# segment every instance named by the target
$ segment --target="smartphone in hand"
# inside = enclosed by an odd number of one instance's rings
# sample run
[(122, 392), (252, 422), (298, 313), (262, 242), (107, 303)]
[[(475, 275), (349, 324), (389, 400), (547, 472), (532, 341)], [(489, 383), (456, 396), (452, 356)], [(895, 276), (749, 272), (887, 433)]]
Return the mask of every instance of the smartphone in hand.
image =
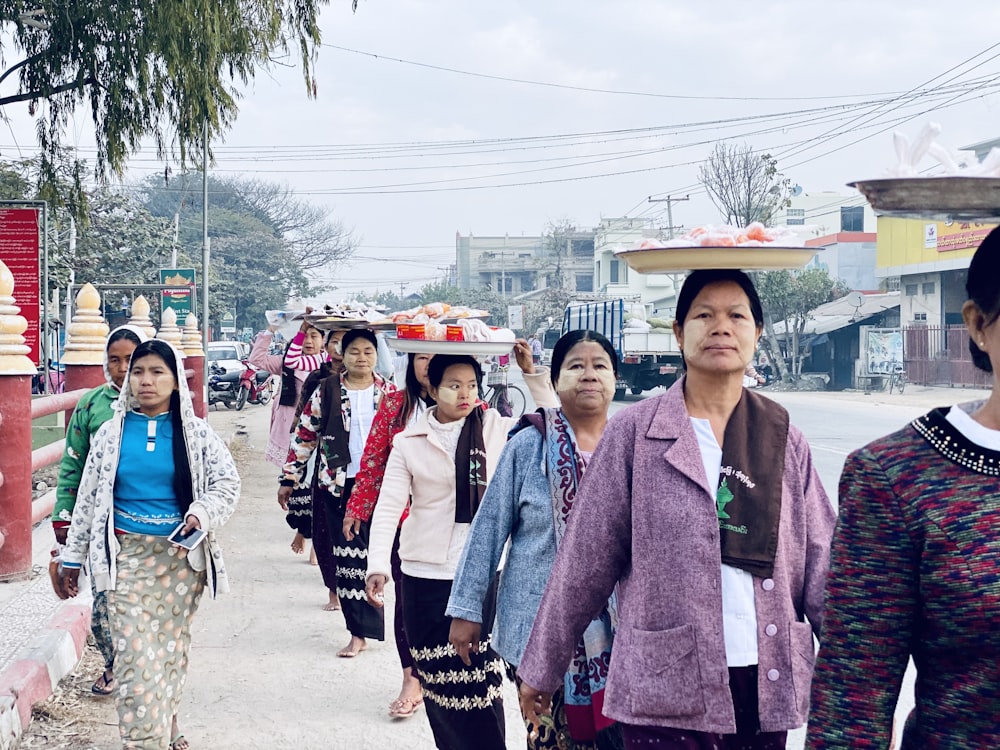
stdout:
[(193, 550), (196, 547), (203, 541), (207, 534), (204, 530), (195, 528), (184, 534), (185, 522), (181, 522), (173, 531), (168, 538), (168, 541), (189, 550)]

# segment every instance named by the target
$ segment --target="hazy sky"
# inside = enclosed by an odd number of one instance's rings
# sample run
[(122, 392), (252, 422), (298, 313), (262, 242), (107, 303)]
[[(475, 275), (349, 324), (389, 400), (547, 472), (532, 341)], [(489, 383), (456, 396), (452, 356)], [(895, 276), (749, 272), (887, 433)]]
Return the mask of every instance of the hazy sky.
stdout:
[[(697, 185), (697, 167), (719, 139), (737, 139), (776, 156), (784, 174), (807, 191), (834, 190), (852, 197), (847, 181), (878, 176), (895, 161), (891, 133), (897, 128), (914, 137), (926, 121), (942, 123), (941, 143), (957, 147), (1000, 136), (1000, 41), (1000, 3), (990, 0), (959, 2), (703, 2), (647, 0), (482, 3), (468, 0), (362, 0), (354, 15), (349, 0), (334, 0), (322, 15), (324, 45), (318, 64), (318, 99), (308, 99), (297, 67), (262, 72), (243, 100), (236, 128), (215, 148), (217, 173), (249, 175), (287, 183), (305, 197), (329, 207), (362, 238), (357, 261), (336, 271), (334, 299), (364, 288), (415, 291), (454, 260), (454, 234), (539, 234), (549, 221), (569, 220), (584, 228), (604, 217), (645, 216), (666, 224), (664, 203), (647, 204), (647, 197), (692, 195), (674, 208), (674, 222), (688, 227), (720, 219)], [(0, 144), (5, 156), (35, 144), (27, 111), (15, 111)], [(132, 178), (164, 170), (151, 151), (132, 160)], [(88, 152), (87, 115), (82, 109), (67, 140)]]

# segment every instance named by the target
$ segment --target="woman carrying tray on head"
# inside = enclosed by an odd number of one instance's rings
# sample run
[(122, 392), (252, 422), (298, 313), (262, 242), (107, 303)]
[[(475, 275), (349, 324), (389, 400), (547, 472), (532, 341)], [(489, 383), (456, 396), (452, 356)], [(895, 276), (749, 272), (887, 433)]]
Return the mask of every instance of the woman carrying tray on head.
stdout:
[[(503, 417), (494, 409), (482, 410), (479, 398), (481, 371), (478, 361), (469, 355), (434, 355), (428, 370), (430, 393), (438, 405), (428, 409), (413, 426), (396, 435), (372, 519), (367, 579), (369, 602), (381, 608), (383, 589), (392, 571), (391, 551), (400, 519), (409, 502), (409, 514), (400, 531), (399, 553), (401, 560), (403, 616), (415, 672), (421, 682), (430, 723), (438, 748), (498, 750), (504, 748), (504, 717), (501, 697), (502, 661), (484, 642), (467, 667), (448, 642), (450, 621), (445, 612), (454, 573), (479, 502), (497, 466), (509, 432), (517, 420)], [(522, 340), (515, 345), (518, 361), (527, 374), (525, 380), (539, 406), (558, 405), (543, 373), (532, 374), (530, 347)], [(492, 597), (487, 597), (485, 622), (492, 622)]]
[(377, 341), (374, 333), (367, 329), (352, 329), (345, 334), (341, 342), (344, 370), (343, 374), (334, 374), (321, 381), (302, 411), (288, 452), (278, 493), (279, 502), (286, 502), (294, 487), (302, 485), (311, 456), (318, 448), (316, 501), (325, 503), (325, 518), (333, 538), (333, 550), (337, 565), (337, 593), (351, 637), (350, 643), (338, 652), (338, 656), (348, 658), (356, 656), (366, 649), (366, 639), (384, 640), (384, 622), (381, 611), (374, 610), (365, 603), (364, 578), (367, 565), (368, 525), (363, 523), (350, 541), (343, 534), (343, 520), (364, 449), (375, 415), (384, 395), (395, 391), (395, 387), (381, 378), (374, 370), (377, 353)]
[[(325, 585), (328, 591), (328, 600), (324, 607), (324, 611), (335, 611), (340, 609), (340, 603), (336, 593), (337, 566), (333, 551), (333, 536), (327, 523), (325, 503), (317, 499), (318, 474), (315, 470), (315, 461), (311, 461), (312, 470), (308, 479), (311, 502), (310, 507), (312, 542), (312, 549), (309, 563), (318, 565)], [(341, 372), (343, 365), (340, 343), (347, 329), (327, 330), (325, 337), (325, 350), (330, 361), (322, 363), (318, 369), (311, 372), (302, 385), (295, 413), (293, 424), (297, 424), (302, 411), (321, 382), (332, 374)]]
[(687, 371), (665, 394), (631, 406), (610, 420), (583, 479), (519, 668), (522, 711), (538, 729), (537, 713), (548, 711), (551, 693), (561, 684), (580, 637), (617, 586), (619, 617), (604, 696), (603, 715), (621, 722), (626, 748), (708, 748), (760, 750), (785, 747), (786, 732), (806, 722), (814, 651), (813, 636), (821, 628), (823, 590), (835, 515), (814, 468), (807, 442), (782, 407), (742, 386), (743, 374), (761, 334), (764, 313), (748, 275), (734, 270), (700, 271), (689, 274), (679, 295), (674, 329)]
[[(323, 333), (304, 320), (282, 356), (268, 354), (277, 325), (270, 325), (268, 330), (259, 333), (255, 340), (248, 360), (252, 366), (282, 377), (279, 397), (273, 401), (268, 442), (265, 452), (265, 460), (279, 467), (283, 467), (287, 457), (297, 404), (303, 383), (311, 372), (329, 359), (323, 350)], [(301, 487), (295, 487), (284, 508), (288, 525), (296, 532), (291, 545), (294, 552), (301, 553), (305, 550), (305, 540), (312, 536), (311, 502), (309, 485), (305, 481)], [(306, 314), (312, 311), (307, 306)]]
[[(916, 666), (915, 707), (907, 719), (899, 746), (902, 750), (1000, 748), (1000, 631), (995, 624), (1000, 608), (1000, 391), (995, 383), (987, 400), (934, 409), (896, 432), (871, 443), (848, 456), (840, 480), (840, 515), (832, 549), (822, 641), (816, 666), (807, 746), (811, 748), (887, 747), (903, 676), (911, 656)], [(986, 373), (1000, 372), (1000, 229), (994, 228), (979, 246), (968, 268), (963, 312), (973, 364)]]
[[(426, 410), (435, 403), (429, 394), (428, 367), (434, 354), (406, 354), (405, 387), (384, 397), (374, 420), (362, 458), (354, 489), (348, 502), (342, 530), (346, 539), (350, 541), (360, 530), (362, 523), (368, 524), (376, 504), (395, 435), (416, 423)], [(413, 673), (413, 661), (403, 626), (401, 584), (398, 549), (399, 533), (398, 528), (391, 552), (392, 571), (395, 582), (394, 631), (396, 645), (403, 673), (403, 683), (399, 694), (389, 707), (389, 715), (394, 718), (410, 717), (423, 701), (420, 683)]]

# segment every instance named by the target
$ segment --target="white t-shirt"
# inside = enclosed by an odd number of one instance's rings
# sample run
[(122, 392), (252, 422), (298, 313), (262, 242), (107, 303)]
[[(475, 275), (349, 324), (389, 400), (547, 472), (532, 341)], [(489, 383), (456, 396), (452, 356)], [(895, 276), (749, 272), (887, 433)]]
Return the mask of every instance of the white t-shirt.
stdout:
[(349, 447), (351, 459), (347, 469), (347, 478), (354, 478), (358, 472), (365, 445), (375, 416), (374, 393), (374, 385), (362, 390), (348, 390), (351, 410), (351, 421), (349, 435)]
[[(758, 664), (757, 633), (753, 576), (749, 572), (721, 563), (721, 582), (724, 634), (727, 662), (731, 668)], [(722, 450), (716, 439), (709, 420), (690, 417), (698, 442), (714, 506), (719, 483), (722, 460)]]
[(975, 402), (951, 407), (946, 416), (947, 421), (953, 425), (966, 438), (977, 445), (993, 451), (1000, 451), (1000, 431), (988, 428), (974, 420), (965, 409), (974, 410), (981, 406), (980, 402)]

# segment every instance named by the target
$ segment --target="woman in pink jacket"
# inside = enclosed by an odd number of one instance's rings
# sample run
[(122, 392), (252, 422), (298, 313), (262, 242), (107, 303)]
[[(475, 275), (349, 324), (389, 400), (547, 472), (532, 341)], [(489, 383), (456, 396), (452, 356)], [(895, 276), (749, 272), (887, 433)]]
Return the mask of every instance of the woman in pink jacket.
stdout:
[[(292, 438), (291, 434), (302, 385), (311, 372), (319, 368), (329, 357), (324, 350), (323, 332), (304, 321), (283, 355), (269, 355), (275, 327), (259, 333), (255, 340), (248, 360), (253, 367), (281, 376), (280, 395), (273, 401), (268, 442), (265, 452), (265, 459), (279, 468), (284, 466)], [(286, 509), (286, 520), (295, 533), (291, 546), (297, 554), (305, 550), (305, 540), (312, 537), (311, 491), (307, 481), (302, 486), (296, 487)], [(306, 308), (306, 313), (311, 312), (311, 308)]]
[(664, 394), (628, 408), (610, 420), (583, 479), (520, 666), (522, 712), (535, 724), (562, 678), (582, 632), (617, 587), (620, 615), (605, 689), (604, 715), (622, 723), (626, 747), (740, 750), (784, 749), (787, 731), (806, 722), (814, 657), (813, 637), (821, 630), (824, 585), (835, 515), (812, 463), (808, 445), (782, 407), (742, 386), (743, 373), (761, 336), (763, 317), (760, 301), (750, 279), (741, 271), (721, 270), (690, 273), (679, 295), (674, 331), (684, 356), (687, 373)]

